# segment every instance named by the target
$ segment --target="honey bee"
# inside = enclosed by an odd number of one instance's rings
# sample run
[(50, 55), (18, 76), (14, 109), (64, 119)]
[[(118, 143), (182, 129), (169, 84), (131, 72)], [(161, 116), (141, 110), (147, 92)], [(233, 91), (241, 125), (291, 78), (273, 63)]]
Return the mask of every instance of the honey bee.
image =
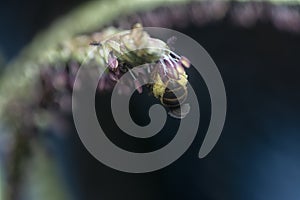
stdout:
[(188, 113), (190, 109), (190, 108), (189, 104), (185, 104), (188, 95), (187, 84), (187, 76), (184, 72), (183, 74), (180, 74), (178, 79), (173, 79), (169, 78), (165, 81), (164, 82), (158, 73), (154, 79), (155, 81), (152, 87), (152, 91), (155, 97), (159, 99), (162, 105), (170, 109), (169, 115), (175, 118), (183, 119)]

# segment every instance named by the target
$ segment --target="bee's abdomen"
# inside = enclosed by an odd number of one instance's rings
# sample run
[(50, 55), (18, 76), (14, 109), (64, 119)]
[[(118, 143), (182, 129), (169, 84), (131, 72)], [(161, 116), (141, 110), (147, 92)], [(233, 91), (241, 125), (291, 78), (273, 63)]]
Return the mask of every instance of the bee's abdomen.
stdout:
[(164, 93), (161, 97), (161, 102), (164, 106), (172, 108), (180, 106), (186, 100), (187, 96), (187, 90), (186, 86), (181, 85), (177, 83), (175, 85), (173, 84), (167, 88), (166, 89)]

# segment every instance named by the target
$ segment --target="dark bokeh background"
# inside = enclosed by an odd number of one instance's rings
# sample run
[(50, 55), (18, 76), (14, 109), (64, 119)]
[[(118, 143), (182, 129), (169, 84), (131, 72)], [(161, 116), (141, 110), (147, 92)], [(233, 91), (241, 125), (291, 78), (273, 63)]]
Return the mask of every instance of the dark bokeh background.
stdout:
[(77, 6), (81, 5), (82, 3), (88, 1), (78, 0), (56, 0), (50, 1), (28, 0), (0, 0), (0, 25), (1, 29), (0, 38), (0, 50), (4, 55), (7, 61), (11, 59), (17, 55), (21, 48), (28, 44), (38, 32), (46, 28), (56, 19), (62, 16)]
[[(270, 22), (260, 22), (249, 28), (244, 28), (233, 25), (226, 17), (224, 20), (208, 24), (202, 27), (190, 26), (179, 30), (197, 40), (209, 53), (219, 68), (223, 78), (226, 89), (228, 101), (228, 110), (226, 123), (221, 137), (215, 148), (206, 158), (199, 160), (197, 156), (209, 119), (209, 99), (205, 85), (200, 77), (195, 74), (192, 69), (188, 71), (192, 85), (196, 87), (202, 111), (201, 129), (194, 142), (187, 152), (177, 161), (171, 165), (159, 171), (145, 174), (131, 174), (119, 172), (102, 165), (89, 154), (82, 145), (77, 135), (73, 133), (64, 138), (58, 137), (49, 129), (48, 140), (55, 146), (53, 150), (71, 191), (74, 199), (192, 199), (215, 200), (300, 200), (300, 161), (299, 157), (300, 149), (300, 125), (299, 121), (300, 105), (299, 80), (300, 70), (300, 34), (277, 30)], [(58, 16), (63, 14), (73, 6), (79, 3), (66, 0), (62, 2), (54, 1), (39, 2), (31, 0), (26, 2), (1, 2), (0, 12), (2, 16), (0, 22), (2, 28), (0, 46), (8, 59), (12, 58), (38, 31), (45, 27)], [(135, 147), (136, 141), (131, 141), (127, 138), (119, 139), (112, 135), (111, 140), (115, 139), (115, 143), (130, 145), (135, 148), (148, 148), (149, 143)], [(167, 141), (173, 136), (164, 135), (151, 141), (153, 145)], [(109, 111), (104, 109), (110, 106), (104, 106), (99, 100), (97, 106), (99, 112), (109, 115)], [(142, 116), (141, 123), (147, 119), (141, 109), (135, 109), (132, 116)], [(167, 129), (176, 127), (176, 121), (171, 119)], [(136, 100), (137, 107), (144, 106)], [(150, 103), (156, 100), (148, 99), (146, 103)], [(144, 100), (146, 97), (136, 97)]]
[[(278, 31), (269, 23), (260, 23), (249, 29), (234, 26), (226, 20), (210, 24), (201, 28), (192, 26), (185, 29), (179, 30), (198, 40), (210, 54), (216, 63), (222, 75), (226, 88), (228, 100), (228, 110), (226, 123), (220, 140), (209, 156), (201, 160), (196, 157), (207, 127), (209, 116), (209, 98), (203, 81), (191, 69), (189, 72), (191, 84), (195, 87), (199, 98), (202, 111), (201, 116), (200, 130), (193, 144), (183, 157), (170, 166), (157, 172), (137, 175), (117, 172), (104, 166), (94, 159), (78, 144), (82, 150), (76, 155), (85, 162), (81, 166), (80, 187), (85, 187), (86, 195), (90, 198), (118, 199), (122, 197), (129, 199), (211, 199), (220, 200), (225, 199), (266, 200), (279, 200), (283, 199), (296, 200), (300, 197), (299, 187), (300, 183), (300, 162), (299, 158), (300, 148), (300, 127), (299, 122), (300, 102), (299, 85), (300, 62), (297, 55), (300, 49), (300, 37), (292, 33)], [(125, 143), (127, 147), (133, 144), (133, 149), (138, 146), (137, 141), (129, 142), (120, 136), (116, 137), (117, 131), (112, 131), (111, 139), (120, 145)], [(156, 139), (153, 143), (162, 143), (170, 139), (170, 131), (165, 131), (161, 137)], [(104, 106), (100, 100), (97, 107), (107, 117), (109, 105)], [(143, 107), (145, 102), (152, 103), (147, 98), (137, 97), (142, 98), (143, 102), (137, 112), (143, 117)], [(177, 122), (171, 120), (165, 129), (169, 130), (176, 127)], [(145, 112), (144, 121), (148, 120)], [(142, 143), (145, 150), (146, 145)], [(73, 139), (78, 142), (78, 138)]]

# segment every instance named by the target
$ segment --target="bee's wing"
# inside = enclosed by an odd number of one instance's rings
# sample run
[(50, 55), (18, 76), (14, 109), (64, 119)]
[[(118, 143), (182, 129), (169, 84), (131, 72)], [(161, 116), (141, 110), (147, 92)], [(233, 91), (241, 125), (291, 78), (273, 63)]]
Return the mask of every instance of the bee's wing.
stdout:
[(184, 104), (180, 106), (180, 107), (173, 109), (170, 110), (168, 114), (172, 117), (179, 119), (182, 119), (189, 113), (190, 109), (190, 105), (188, 104)]

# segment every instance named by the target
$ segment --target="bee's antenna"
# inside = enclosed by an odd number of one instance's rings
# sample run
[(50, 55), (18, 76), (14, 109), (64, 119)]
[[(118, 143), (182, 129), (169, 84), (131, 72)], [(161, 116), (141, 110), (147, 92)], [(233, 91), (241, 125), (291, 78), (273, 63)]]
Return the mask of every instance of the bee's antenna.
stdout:
[(99, 42), (95, 41), (92, 42), (91, 41), (89, 45), (94, 46), (101, 46), (103, 45)]

